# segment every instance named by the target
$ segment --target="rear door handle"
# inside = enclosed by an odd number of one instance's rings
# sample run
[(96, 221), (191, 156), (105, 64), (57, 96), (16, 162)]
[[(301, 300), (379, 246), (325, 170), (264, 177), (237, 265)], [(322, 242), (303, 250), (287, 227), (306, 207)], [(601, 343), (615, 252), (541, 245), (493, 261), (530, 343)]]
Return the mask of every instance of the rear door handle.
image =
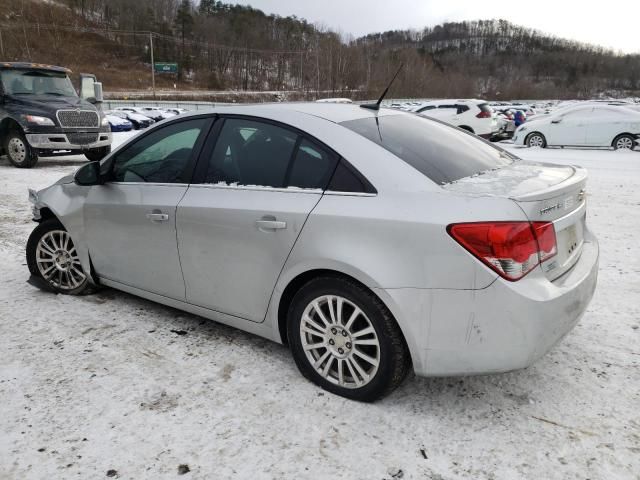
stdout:
[(160, 213), (146, 213), (146, 218), (152, 221), (156, 221), (160, 222), (167, 221), (169, 220), (169, 216), (168, 214)]
[(266, 230), (273, 230), (286, 229), (287, 225), (286, 222), (282, 221), (262, 219), (256, 221), (257, 228), (263, 231)]

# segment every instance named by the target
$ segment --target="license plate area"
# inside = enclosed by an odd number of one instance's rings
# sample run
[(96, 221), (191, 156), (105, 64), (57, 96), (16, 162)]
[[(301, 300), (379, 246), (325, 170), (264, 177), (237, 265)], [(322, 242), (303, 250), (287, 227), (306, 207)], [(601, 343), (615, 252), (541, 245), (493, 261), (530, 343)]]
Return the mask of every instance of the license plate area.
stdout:
[(570, 269), (578, 260), (583, 247), (586, 216), (584, 210), (577, 215), (570, 215), (572, 223), (566, 218), (562, 219), (554, 224), (556, 230), (557, 254), (542, 265), (544, 271), (548, 278), (552, 280), (560, 276)]

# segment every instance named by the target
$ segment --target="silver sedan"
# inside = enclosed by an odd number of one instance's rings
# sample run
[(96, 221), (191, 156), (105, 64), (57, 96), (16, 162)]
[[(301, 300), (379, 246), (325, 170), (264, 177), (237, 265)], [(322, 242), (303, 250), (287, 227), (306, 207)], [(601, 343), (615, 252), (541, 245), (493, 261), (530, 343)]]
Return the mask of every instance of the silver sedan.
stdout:
[(598, 243), (585, 224), (587, 172), (579, 168), (528, 163), (468, 133), (430, 119), (395, 110), (373, 110), (346, 104), (315, 103), (224, 107), (205, 113), (188, 114), (163, 122), (119, 147), (101, 162), (90, 163), (45, 190), (30, 193), (36, 226), (27, 244), (27, 261), (34, 282), (61, 293), (79, 294), (102, 284), (288, 344), (302, 374), (326, 390), (357, 400), (372, 401), (394, 390), (410, 370), (421, 376), (463, 375), (507, 371), (526, 367), (545, 353), (578, 322), (593, 294), (597, 279)]

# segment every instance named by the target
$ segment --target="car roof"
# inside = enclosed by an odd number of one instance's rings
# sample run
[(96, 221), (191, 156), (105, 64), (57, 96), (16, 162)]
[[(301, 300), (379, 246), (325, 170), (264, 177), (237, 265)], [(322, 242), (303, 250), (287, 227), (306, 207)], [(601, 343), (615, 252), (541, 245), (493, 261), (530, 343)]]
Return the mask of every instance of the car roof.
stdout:
[(355, 104), (329, 103), (301, 102), (294, 102), (290, 103), (256, 104), (251, 104), (228, 106), (216, 106), (212, 111), (219, 113), (254, 115), (260, 116), (262, 114), (269, 116), (276, 115), (280, 112), (288, 112), (300, 114), (306, 116), (314, 116), (335, 123), (366, 118), (373, 118), (377, 116), (397, 115), (405, 113), (396, 109), (384, 108), (377, 110), (367, 109)]
[(70, 69), (63, 67), (51, 65), (35, 63), (23, 62), (0, 62), (0, 69), (32, 69), (51, 71), (68, 74), (72, 72)]

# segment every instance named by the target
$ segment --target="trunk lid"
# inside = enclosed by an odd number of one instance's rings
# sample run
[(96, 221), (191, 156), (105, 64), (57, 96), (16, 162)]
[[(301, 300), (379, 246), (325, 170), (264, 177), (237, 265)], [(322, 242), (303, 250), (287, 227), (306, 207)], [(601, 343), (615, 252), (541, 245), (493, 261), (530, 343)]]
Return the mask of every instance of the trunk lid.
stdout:
[(509, 198), (518, 204), (530, 221), (546, 221), (553, 222), (557, 240), (557, 255), (542, 263), (542, 269), (550, 280), (558, 278), (570, 269), (577, 261), (582, 250), (584, 239), (586, 212), (586, 188), (587, 171), (580, 167), (516, 161), (509, 166), (467, 177), (443, 186), (444, 190), (469, 195), (492, 196)]

